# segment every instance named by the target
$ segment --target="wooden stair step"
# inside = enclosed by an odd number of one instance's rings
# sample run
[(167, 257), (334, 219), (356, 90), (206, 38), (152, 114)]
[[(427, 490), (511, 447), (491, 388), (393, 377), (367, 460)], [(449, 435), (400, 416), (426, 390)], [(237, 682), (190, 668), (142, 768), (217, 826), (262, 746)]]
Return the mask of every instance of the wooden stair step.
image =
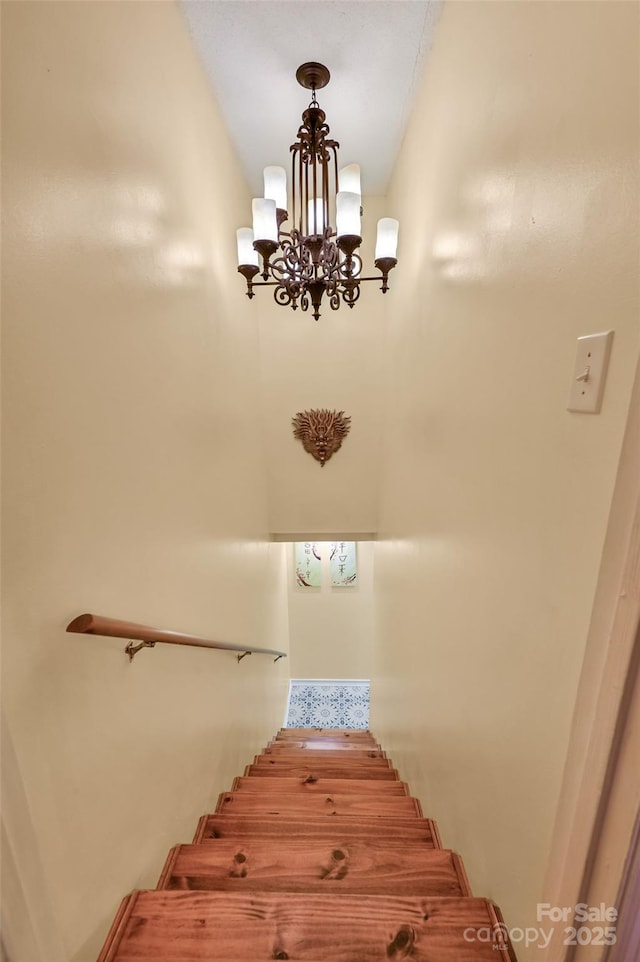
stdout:
[(399, 781), (399, 775), (395, 769), (384, 767), (344, 766), (316, 764), (315, 760), (307, 765), (274, 762), (270, 761), (267, 765), (252, 764), (245, 768), (244, 775), (254, 777), (267, 778), (271, 777), (284, 778), (290, 777), (297, 778), (317, 777), (343, 779), (362, 779), (384, 781)]
[(377, 816), (411, 814), (423, 817), (419, 801), (411, 797), (394, 796), (381, 798), (375, 795), (333, 793), (329, 794), (317, 793), (277, 793), (267, 794), (247, 792), (228, 792), (220, 794), (215, 813), (251, 814), (310, 815), (373, 815)]
[(329, 728), (319, 729), (297, 728), (287, 728), (276, 731), (273, 737), (276, 738), (305, 738), (303, 737), (321, 738), (325, 737), (334, 740), (340, 739), (349, 741), (360, 740), (375, 739), (375, 735), (372, 731), (363, 729), (333, 729)]
[(385, 840), (403, 847), (419, 844), (438, 849), (442, 847), (436, 823), (430, 819), (415, 817), (414, 815), (385, 817), (383, 828), (377, 816), (333, 816), (330, 820), (324, 816), (292, 816), (284, 819), (279, 816), (221, 814), (206, 814), (201, 817), (193, 841), (198, 844), (207, 844), (212, 840), (234, 838), (241, 836), (246, 839), (261, 838), (277, 838), (286, 841), (298, 838), (327, 840), (336, 847), (365, 839), (379, 839), (383, 832)]
[(378, 769), (389, 769), (393, 767), (390, 759), (374, 755), (370, 757), (365, 757), (349, 755), (348, 757), (338, 753), (312, 753), (301, 751), (301, 752), (260, 755), (254, 756), (253, 764), (265, 766), (294, 766), (302, 764), (318, 766), (323, 765), (328, 767), (333, 766), (349, 767), (351, 769), (373, 770)]
[(472, 897), (461, 857), (442, 848), (436, 824), (422, 816), (422, 809), (370, 732), (328, 729), (282, 729), (218, 800), (215, 812), (201, 817), (192, 845), (177, 845), (170, 851), (156, 891), (134, 892), (122, 902), (97, 962), (257, 962), (278, 959), (321, 962), (517, 962), (504, 940), (505, 927), (498, 909), (486, 899)]
[(336, 746), (340, 749), (345, 748), (367, 748), (371, 747), (380, 749), (382, 747), (376, 740), (371, 737), (364, 739), (331, 738), (328, 736), (311, 736), (299, 736), (294, 738), (281, 736), (276, 736), (267, 743), (270, 745), (279, 745), (284, 746), (288, 745), (301, 744), (304, 746), (318, 746), (327, 745)]
[(353, 741), (370, 740), (374, 740), (373, 734), (368, 730), (346, 729), (321, 729), (288, 728), (279, 730), (275, 737), (278, 738), (320, 738), (324, 737), (332, 739), (344, 738)]
[(383, 759), (388, 762), (390, 761), (382, 750), (374, 749), (353, 749), (349, 748), (341, 749), (303, 749), (296, 746), (295, 748), (266, 747), (258, 757), (272, 757), (276, 759), (303, 759), (307, 760), (312, 757), (321, 757), (344, 763), (346, 759), (350, 760)]
[[(211, 962), (216, 959), (231, 962), (289, 959), (299, 962), (399, 962), (403, 959), (420, 962), (507, 962), (510, 956), (501, 936), (499, 911), (487, 900), (478, 898), (443, 898), (340, 895), (264, 894), (239, 895), (224, 892), (146, 891), (133, 893), (122, 904), (97, 962)], [(488, 928), (496, 933), (496, 942), (473, 941), (473, 932)]]
[(243, 893), (250, 891), (337, 894), (384, 894), (426, 896), (469, 896), (471, 892), (460, 857), (450, 851), (371, 840), (346, 842), (334, 835), (334, 841), (301, 839), (294, 840), (237, 838), (212, 842), (206, 845), (178, 845), (170, 852), (158, 884), (158, 889), (203, 890), (229, 891)]
[(405, 796), (409, 794), (406, 783), (399, 781), (383, 781), (372, 779), (346, 779), (309, 775), (301, 778), (283, 776), (267, 778), (268, 777), (239, 776), (234, 779), (231, 791), (236, 792), (242, 791), (267, 794), (283, 792), (288, 793), (326, 793), (373, 794), (381, 797), (388, 796)]
[(303, 750), (313, 752), (330, 752), (353, 753), (357, 755), (366, 755), (373, 751), (383, 752), (378, 743), (369, 744), (355, 743), (342, 743), (334, 740), (324, 739), (315, 740), (309, 739), (305, 740), (294, 740), (281, 742), (271, 741), (265, 747), (264, 752), (291, 752)]

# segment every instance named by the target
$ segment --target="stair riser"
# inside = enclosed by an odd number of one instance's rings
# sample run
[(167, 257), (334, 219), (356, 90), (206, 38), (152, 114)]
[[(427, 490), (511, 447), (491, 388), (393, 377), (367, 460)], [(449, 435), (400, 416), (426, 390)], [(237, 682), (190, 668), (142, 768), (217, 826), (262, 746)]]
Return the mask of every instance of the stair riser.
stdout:
[(279, 816), (223, 815), (209, 814), (201, 818), (194, 837), (194, 843), (206, 843), (211, 840), (243, 837), (247, 839), (280, 839), (284, 842), (300, 838), (333, 841), (336, 836), (348, 842), (372, 839), (377, 841), (383, 833), (385, 841), (403, 846), (418, 844), (425, 844), (435, 848), (442, 848), (437, 828), (432, 820), (413, 816), (385, 817), (382, 834), (379, 818), (372, 816), (335, 816), (330, 820), (324, 817), (294, 816), (283, 819)]
[(388, 893), (429, 896), (469, 896), (470, 891), (461, 862), (455, 854), (415, 843), (409, 846), (375, 840), (356, 841), (335, 834), (330, 842), (314, 839), (280, 840), (250, 840), (242, 837), (212, 842), (207, 845), (178, 846), (170, 853), (157, 888), (194, 890), (319, 892), (325, 894), (384, 894)]

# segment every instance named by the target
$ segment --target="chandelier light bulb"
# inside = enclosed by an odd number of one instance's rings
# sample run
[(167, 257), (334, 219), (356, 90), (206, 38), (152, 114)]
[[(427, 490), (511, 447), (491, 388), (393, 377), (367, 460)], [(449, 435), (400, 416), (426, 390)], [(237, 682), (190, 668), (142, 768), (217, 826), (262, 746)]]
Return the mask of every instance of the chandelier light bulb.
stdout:
[(287, 211), (287, 196), (286, 173), (284, 168), (279, 166), (266, 166), (263, 171), (264, 181), (264, 197), (275, 201), (276, 209)]
[(359, 193), (347, 191), (338, 191), (336, 199), (336, 231), (338, 237), (347, 235), (360, 236), (361, 229), (360, 222), (360, 206), (361, 198)]
[(310, 235), (322, 235), (326, 227), (324, 213), (324, 206), (322, 198), (316, 198), (315, 201), (311, 198), (308, 202), (308, 220), (307, 233)]
[(356, 193), (361, 197), (361, 188), (360, 165), (354, 163), (346, 166), (339, 171), (338, 178), (338, 190)]
[(258, 252), (253, 248), (254, 234), (252, 228), (240, 228), (236, 231), (237, 240), (238, 266), (249, 265), (258, 267)]
[(268, 240), (277, 242), (278, 238), (278, 231), (276, 215), (276, 204), (275, 200), (266, 198), (254, 198), (252, 202), (253, 222), (253, 229), (254, 237), (256, 241)]
[(375, 259), (388, 258), (396, 259), (399, 225), (398, 220), (391, 218), (382, 218), (378, 221), (377, 228), (377, 234), (375, 252)]

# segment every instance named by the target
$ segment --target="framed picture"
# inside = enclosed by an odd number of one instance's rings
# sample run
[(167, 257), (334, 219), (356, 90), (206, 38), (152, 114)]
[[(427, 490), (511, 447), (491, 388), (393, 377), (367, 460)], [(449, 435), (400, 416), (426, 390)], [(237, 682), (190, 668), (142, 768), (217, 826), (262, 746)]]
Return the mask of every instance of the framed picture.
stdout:
[(333, 542), (329, 544), (330, 550), (330, 563), (331, 585), (335, 587), (350, 587), (355, 585), (357, 581), (356, 542)]
[(320, 588), (322, 583), (322, 569), (321, 542), (296, 542), (294, 546), (295, 572), (296, 584), (303, 588)]

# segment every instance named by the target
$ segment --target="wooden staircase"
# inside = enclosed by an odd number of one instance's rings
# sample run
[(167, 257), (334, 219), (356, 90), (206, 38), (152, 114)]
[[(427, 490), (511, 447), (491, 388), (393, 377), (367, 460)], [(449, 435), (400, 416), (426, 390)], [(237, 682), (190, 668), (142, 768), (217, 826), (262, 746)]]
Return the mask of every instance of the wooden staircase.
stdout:
[(214, 813), (201, 817), (192, 845), (177, 845), (170, 852), (155, 890), (136, 891), (123, 900), (97, 962), (257, 962), (280, 959), (321, 962), (516, 962), (498, 909), (486, 899), (472, 897), (462, 862), (457, 854), (442, 848), (435, 823), (422, 815), (421, 808), (370, 733), (329, 729), (283, 729), (220, 797)]

